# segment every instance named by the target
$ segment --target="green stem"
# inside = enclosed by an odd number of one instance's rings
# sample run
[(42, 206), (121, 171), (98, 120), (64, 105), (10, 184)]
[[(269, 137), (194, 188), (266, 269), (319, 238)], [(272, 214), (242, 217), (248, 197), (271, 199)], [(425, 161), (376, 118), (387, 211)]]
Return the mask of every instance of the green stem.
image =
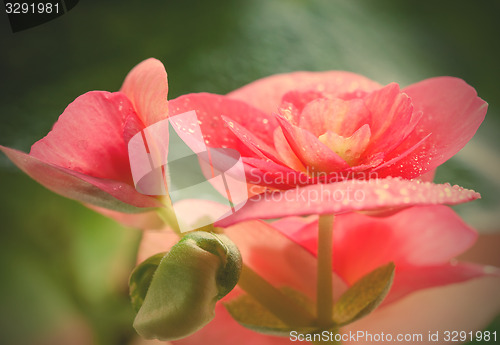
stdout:
[(173, 209), (172, 203), (168, 197), (161, 197), (160, 200), (164, 205), (164, 206), (156, 209), (157, 213), (162, 220), (169, 226), (179, 235), (181, 235), (180, 230), (178, 224), (177, 218)]
[(315, 317), (310, 313), (264, 279), (250, 268), (244, 264), (242, 270), (238, 284), (241, 288), (254, 298), (261, 304), (282, 321), (288, 325), (294, 327), (301, 327), (313, 325), (315, 321)]
[(333, 227), (334, 215), (323, 215), (319, 217), (318, 238), (318, 249), (317, 258), (318, 262), (317, 271), (317, 312), (318, 322), (321, 327), (329, 327), (333, 322), (332, 318), (333, 310), (333, 294), (332, 275)]

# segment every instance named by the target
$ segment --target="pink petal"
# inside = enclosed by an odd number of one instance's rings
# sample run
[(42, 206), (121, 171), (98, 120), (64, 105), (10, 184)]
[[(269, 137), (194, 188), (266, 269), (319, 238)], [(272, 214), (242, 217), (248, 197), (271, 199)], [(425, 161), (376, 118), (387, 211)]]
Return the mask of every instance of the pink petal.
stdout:
[(275, 149), (259, 138), (254, 134), (245, 128), (235, 121), (225, 116), (222, 116), (223, 120), (227, 123), (230, 130), (249, 148), (257, 155), (261, 158), (268, 160), (272, 160), (279, 163), (280, 159), (278, 158), (278, 154)]
[[(372, 334), (391, 334), (394, 338), (399, 334), (423, 334), (423, 340), (417, 343), (431, 345), (444, 343), (444, 331), (459, 331), (470, 332), (484, 329), (500, 311), (500, 300), (497, 295), (500, 288), (500, 278), (492, 277), (485, 277), (458, 284), (454, 284), (444, 287), (422, 290), (409, 296), (404, 299), (381, 308), (364, 318), (342, 329), (343, 332), (353, 332), (362, 331)], [(362, 339), (358, 341), (348, 341), (343, 344), (380, 344), (381, 342), (369, 341)], [(439, 342), (428, 340), (428, 335), (439, 331)]]
[(344, 181), (328, 184), (317, 184), (279, 192), (270, 192), (255, 196), (248, 200), (244, 207), (234, 214), (218, 222), (218, 226), (225, 227), (240, 221), (252, 219), (264, 219), (315, 214), (339, 214), (353, 211), (370, 210), (444, 204), (452, 205), (477, 199), (481, 196), (474, 191), (447, 184), (434, 184), (427, 182), (405, 180), (400, 178), (385, 178), (387, 179), (355, 180)]
[(46, 162), (32, 156), (16, 150), (1, 146), (0, 148), (14, 164), (15, 164), (24, 172), (43, 186), (56, 193), (71, 199), (101, 207), (110, 209), (121, 212), (132, 213), (142, 212), (146, 211), (150, 208), (160, 207), (163, 205), (155, 198), (138, 193), (133, 186), (119, 181), (112, 180), (94, 177)]
[[(318, 234), (318, 216), (313, 215), (306, 217), (285, 217), (273, 222), (272, 226), (294, 242), (300, 245), (315, 256), (317, 256), (318, 240), (317, 236)], [(338, 227), (336, 223), (334, 227)]]
[(395, 121), (399, 120), (401, 115), (408, 123), (412, 113), (412, 108), (411, 99), (405, 94), (400, 92), (399, 85), (395, 83), (392, 83), (382, 88), (374, 91), (364, 98), (365, 105), (372, 114), (371, 122), (370, 126), (375, 138), (375, 136), (379, 136), (386, 130), (393, 126)]
[(432, 266), (425, 266), (401, 269), (397, 267), (393, 284), (389, 293), (383, 303), (385, 304), (392, 303), (407, 295), (416, 291), (463, 282), (473, 279), (493, 275), (500, 277), (500, 269), (497, 269), (496, 272), (491, 271), (485, 266), (462, 263), (451, 263)]
[(436, 171), (436, 169), (429, 171), (426, 173), (418, 177), (418, 180), (425, 182), (432, 182), (434, 179)]
[(195, 110), (203, 135), (208, 146), (213, 147), (234, 148), (243, 156), (255, 156), (255, 153), (244, 144), (240, 140), (229, 128), (222, 118), (222, 115), (232, 119), (238, 123), (244, 128), (254, 134), (259, 139), (268, 145), (272, 145), (272, 134), (277, 125), (277, 123), (275, 119), (248, 105), (243, 102), (231, 99), (225, 96), (206, 93), (201, 93), (197, 94), (190, 94), (179, 97), (169, 102), (171, 116), (183, 113), (188, 111)]
[[(368, 155), (378, 152), (389, 152), (401, 143), (401, 142), (410, 132), (413, 128), (408, 128), (416, 125), (415, 121), (412, 122), (413, 106), (409, 97), (405, 94), (400, 92), (399, 85), (394, 82), (384, 87), (371, 93), (364, 99), (365, 105), (371, 114), (371, 121), (370, 125), (371, 133), (371, 140), (370, 145), (367, 151)], [(415, 114), (415, 120), (418, 119), (420, 114)]]
[(288, 143), (295, 154), (306, 167), (308, 167), (316, 172), (335, 172), (349, 168), (349, 166), (343, 159), (324, 144), (319, 141), (319, 139), (310, 132), (294, 125), (290, 124), (287, 120), (280, 116), (277, 117), (284, 135)]
[(476, 232), (465, 224), (450, 208), (441, 205), (433, 206), (408, 208), (389, 217), (374, 217), (353, 213), (337, 216), (336, 221), (336, 232), (334, 252), (338, 255), (334, 269), (348, 282), (353, 283), (364, 275), (377, 267), (391, 261), (395, 263), (398, 270), (408, 267), (440, 264), (445, 263), (472, 246), (477, 236)]
[(145, 126), (151, 125), (163, 119), (167, 118), (168, 114), (168, 103), (167, 99), (168, 91), (168, 85), (167, 74), (162, 63), (155, 59), (151, 58), (142, 62), (133, 68), (127, 76), (120, 90), (131, 100), (137, 113)]
[(275, 75), (255, 81), (228, 94), (228, 97), (244, 101), (265, 112), (271, 114), (277, 111), (283, 97), (287, 92), (295, 90), (302, 91), (318, 91), (332, 96), (357, 90), (371, 91), (380, 87), (380, 84), (360, 75), (348, 72), (340, 71), (330, 71), (326, 72), (297, 72)]
[(434, 169), (458, 152), (473, 136), (484, 119), (487, 109), (487, 103), (477, 96), (476, 91), (462, 80), (450, 77), (430, 78), (412, 85), (402, 90), (412, 99), (415, 111), (422, 111), (423, 115), (415, 129), (402, 144), (393, 151), (387, 159), (396, 157), (414, 145), (428, 134), (432, 133), (424, 145), (414, 151), (403, 160), (391, 166), (379, 171), (380, 177), (391, 176), (403, 176), (407, 178), (412, 178)]
[(366, 124), (370, 123), (371, 114), (366, 107), (363, 100), (357, 99), (352, 100), (328, 99), (318, 99), (307, 104), (301, 114), (300, 123), (300, 127), (308, 130), (317, 137), (329, 131), (331, 131), (345, 137), (351, 136), (357, 129)]
[[(406, 157), (410, 155), (414, 152), (420, 147), (425, 145), (427, 140), (431, 135), (430, 133), (414, 145), (406, 150), (402, 152), (398, 155), (391, 158), (387, 160), (382, 164), (375, 167), (372, 171), (377, 173), (377, 177), (379, 173), (380, 170), (383, 178), (385, 176), (384, 172), (391, 169), (393, 166), (397, 165), (398, 162), (403, 161)], [(404, 167), (401, 163), (400, 167)], [(386, 156), (390, 157), (391, 155)], [(423, 181), (425, 180), (419, 179)]]
[(181, 239), (175, 232), (167, 228), (160, 230), (150, 230), (150, 229), (143, 231), (143, 235), (139, 247), (137, 257), (137, 263), (141, 263), (148, 258), (156, 254), (168, 251), (174, 245)]
[(315, 90), (309, 90), (303, 91), (293, 90), (283, 95), (282, 101), (282, 105), (292, 104), (295, 109), (300, 113), (308, 103), (316, 99), (320, 98), (324, 98), (326, 95), (322, 92)]
[(292, 150), (285, 137), (281, 128), (279, 127), (275, 129), (273, 137), (274, 137), (274, 144), (280, 158), (286, 165), (295, 170), (300, 171), (306, 171), (306, 169), (302, 163)]
[(99, 91), (94, 91), (80, 96), (67, 107), (47, 136), (34, 144), (31, 149), (30, 155), (41, 161), (91, 176), (124, 182), (132, 184), (132, 179), (128, 156), (127, 146), (124, 140), (124, 124), (131, 118), (136, 117), (132, 104), (122, 93), (111, 93)]
[(275, 163), (271, 161), (266, 161), (261, 159), (244, 157), (242, 160), (244, 162), (246, 178), (247, 178), (247, 183), (265, 186), (272, 188), (283, 189), (289, 189), (294, 187), (297, 185), (304, 185), (312, 183), (313, 181), (309, 176), (303, 173)]
[[(391, 303), (409, 294), (419, 290), (461, 282), (491, 274), (500, 275), (500, 269), (491, 269), (480, 265), (448, 263), (448, 260), (472, 244), (476, 236), (475, 232), (469, 228), (449, 209), (443, 206), (434, 207), (418, 207), (407, 209), (391, 217), (378, 219), (354, 213), (337, 216), (335, 220), (333, 258), (334, 271), (348, 283), (352, 284), (364, 275), (379, 266), (391, 261), (396, 263), (396, 272), (393, 285), (383, 304)], [(296, 217), (284, 218), (273, 223), (273, 227), (284, 234), (316, 256), (318, 243), (317, 242), (318, 223), (316, 215), (307, 219)], [(396, 222), (391, 229), (392, 220)], [(496, 249), (489, 252), (496, 253)], [(446, 218), (452, 215), (452, 219)]]
[(365, 124), (348, 137), (341, 136), (334, 132), (328, 131), (319, 137), (319, 141), (323, 143), (340, 156), (352, 166), (358, 161), (363, 154), (369, 143), (371, 134), (369, 125)]
[[(418, 290), (461, 282), (491, 274), (500, 275), (500, 269), (490, 269), (478, 265), (449, 263), (450, 259), (461, 253), (473, 244), (477, 235), (475, 231), (467, 226), (451, 209), (443, 206), (433, 206), (431, 207), (412, 207), (386, 218), (375, 218), (355, 213), (340, 215), (335, 218), (333, 258), (334, 271), (348, 283), (352, 284), (375, 268), (392, 261), (396, 264), (396, 273), (393, 285), (389, 294), (383, 304), (391, 303), (409, 294)], [(273, 227), (281, 232), (316, 256), (318, 243), (317, 242), (318, 223), (316, 215), (307, 219), (296, 217), (285, 218), (273, 223)], [(494, 249), (490, 253), (497, 253)]]

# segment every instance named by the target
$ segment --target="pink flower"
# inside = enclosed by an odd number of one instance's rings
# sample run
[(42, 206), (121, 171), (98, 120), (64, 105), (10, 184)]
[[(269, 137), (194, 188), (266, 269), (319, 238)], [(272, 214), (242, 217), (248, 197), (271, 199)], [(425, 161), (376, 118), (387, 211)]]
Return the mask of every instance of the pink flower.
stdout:
[[(161, 222), (153, 209), (164, 206), (156, 197), (140, 194), (134, 188), (126, 146), (130, 138), (144, 128), (172, 115), (195, 110), (207, 145), (213, 147), (234, 148), (242, 154), (251, 195), (259, 195), (267, 189), (287, 190), (296, 186), (307, 186), (302, 192), (323, 194), (327, 190), (334, 194), (356, 192), (357, 200), (342, 199), (342, 203), (308, 200), (307, 204), (289, 202), (282, 196), (268, 193), (261, 196), (265, 199), (271, 197), (274, 201), (261, 203), (261, 199), (252, 199), (233, 217), (227, 218), (221, 225), (228, 225), (244, 219), (267, 218), (301, 214), (339, 213), (357, 210), (387, 209), (440, 203), (453, 204), (476, 199), (479, 194), (456, 187), (417, 184), (398, 180), (361, 184), (355, 190), (345, 181), (390, 176), (427, 179), (433, 174), (433, 169), (457, 152), (472, 137), (485, 115), (486, 105), (467, 84), (456, 78), (433, 78), (411, 86), (401, 91), (395, 83), (384, 87), (361, 76), (346, 72), (296, 73), (272, 76), (255, 82), (225, 96), (204, 93), (186, 95), (167, 102), (168, 84), (165, 69), (159, 61), (150, 59), (141, 63), (130, 72), (119, 92), (111, 93), (100, 91), (85, 93), (69, 105), (47, 136), (33, 145), (29, 155), (0, 145), (1, 150), (27, 174), (52, 191), (87, 204), (100, 212), (133, 226), (144, 227), (160, 226)], [(185, 135), (188, 144), (196, 145), (199, 139)], [(360, 201), (361, 191), (366, 196)]]
[[(242, 220), (312, 214), (326, 214), (443, 203), (454, 204), (479, 198), (479, 194), (457, 187), (420, 184), (412, 179), (431, 181), (436, 168), (460, 150), (472, 137), (483, 120), (488, 106), (478, 97), (474, 89), (462, 80), (450, 77), (431, 78), (402, 89), (395, 83), (383, 86), (362, 76), (347, 72), (332, 71), (328, 72), (298, 72), (273, 76), (256, 81), (224, 96), (204, 93), (185, 95), (170, 101), (171, 115), (196, 109), (207, 145), (214, 147), (227, 147), (237, 149), (243, 156), (250, 195), (257, 195), (233, 216), (225, 219), (217, 225), (226, 226)], [(279, 191), (289, 190), (300, 186), (300, 191), (289, 191), (288, 196), (298, 192), (299, 197), (291, 198)], [(354, 184), (348, 181), (370, 180)], [(337, 194), (339, 200), (332, 200), (331, 196)], [(359, 198), (353, 200), (357, 189)], [(309, 195), (320, 195), (316, 200)], [(389, 179), (394, 176), (405, 180)]]
[(158, 225), (156, 213), (147, 212), (138, 217), (121, 213), (132, 213), (143, 212), (162, 205), (156, 198), (138, 193), (133, 184), (127, 149), (128, 140), (143, 128), (167, 117), (168, 113), (167, 95), (168, 91), (167, 75), (163, 66), (158, 60), (148, 59), (135, 67), (127, 76), (119, 92), (92, 91), (80, 96), (67, 107), (48, 135), (34, 144), (28, 154), (9, 148), (0, 146), (1, 150), (22, 170), (35, 180), (49, 189), (66, 197), (86, 203), (109, 215), (131, 224), (140, 224), (149, 226)]
[[(477, 237), (476, 232), (465, 224), (452, 210), (444, 206), (408, 208), (390, 217), (376, 218), (352, 213), (335, 217), (333, 248), (334, 292), (336, 298), (358, 279), (380, 265), (393, 261), (396, 266), (394, 284), (382, 305), (371, 314), (341, 329), (343, 333), (363, 331), (373, 334), (423, 334), (423, 344), (434, 344), (426, 338), (429, 332), (450, 330), (473, 331), (483, 329), (500, 310), (500, 301), (496, 296), (500, 288), (500, 269), (462, 262), (457, 262), (454, 258), (472, 246)], [(238, 246), (242, 254), (244, 262), (276, 287), (289, 286), (301, 292), (315, 301), (316, 266), (317, 216), (307, 218), (289, 217), (270, 224), (259, 221), (244, 222), (227, 228), (225, 232)], [(218, 303), (215, 319), (204, 328), (187, 338), (171, 343), (178, 344), (269, 344), (293, 344), (288, 338), (270, 336), (254, 332), (238, 324), (224, 308), (223, 303)], [(139, 254), (139, 261), (155, 253), (167, 250), (178, 239), (170, 232), (146, 231)], [(242, 291), (236, 288), (223, 302), (238, 296)], [(353, 343), (345, 340), (344, 344)], [(370, 341), (359, 341), (365, 344)]]
[[(244, 142), (252, 145), (259, 158), (267, 158), (278, 164), (282, 163), (295, 171), (303, 171), (308, 167), (310, 175), (316, 172), (335, 173), (339, 176), (365, 176), (370, 172), (376, 172), (378, 177), (397, 176), (410, 179), (431, 171), (455, 154), (470, 140), (483, 120), (487, 109), (487, 104), (479, 98), (473, 88), (460, 79), (448, 77), (431, 78), (402, 89), (394, 82), (384, 87), (364, 77), (352, 73), (334, 71), (332, 72), (312, 73), (300, 72), (273, 76), (259, 80), (229, 94), (228, 97), (246, 102), (269, 114), (275, 114), (274, 125), (266, 126), (261, 125), (257, 132), (271, 147), (269, 156), (264, 152), (268, 147), (258, 148), (251, 139)], [(240, 118), (235, 117), (233, 131), (237, 136)]]

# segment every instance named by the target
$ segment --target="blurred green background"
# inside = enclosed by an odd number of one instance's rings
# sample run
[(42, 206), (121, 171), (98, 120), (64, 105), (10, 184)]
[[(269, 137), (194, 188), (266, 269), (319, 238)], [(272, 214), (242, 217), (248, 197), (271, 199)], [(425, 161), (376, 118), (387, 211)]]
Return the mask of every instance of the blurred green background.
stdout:
[[(456, 208), (468, 222), (484, 232), (500, 231), (498, 223), (500, 182), (499, 135), (500, 109), (499, 26), (500, 1), (467, 2), (445, 1), (287, 1), (283, 0), (223, 1), (82, 1), (72, 11), (56, 20), (16, 34), (11, 33), (5, 13), (0, 14), (1, 51), (0, 56), (0, 144), (28, 151), (31, 144), (45, 135), (68, 104), (79, 95), (91, 90), (118, 90), (127, 72), (145, 58), (156, 57), (164, 63), (169, 74), (170, 98), (191, 92), (203, 91), (225, 93), (256, 79), (267, 75), (298, 70), (347, 70), (363, 74), (382, 83), (397, 81), (403, 86), (432, 76), (449, 75), (464, 78), (490, 106), (486, 120), (471, 143), (459, 154), (439, 169), (436, 180), (473, 188), (482, 193), (484, 199)], [(132, 315), (127, 296), (127, 277), (134, 264), (140, 234), (138, 230), (125, 228), (73, 202), (49, 192), (22, 174), (2, 155), (0, 159), (0, 278), (0, 344), (98, 344), (102, 345), (129, 344), (133, 341)], [(498, 317), (490, 329), (500, 329)]]

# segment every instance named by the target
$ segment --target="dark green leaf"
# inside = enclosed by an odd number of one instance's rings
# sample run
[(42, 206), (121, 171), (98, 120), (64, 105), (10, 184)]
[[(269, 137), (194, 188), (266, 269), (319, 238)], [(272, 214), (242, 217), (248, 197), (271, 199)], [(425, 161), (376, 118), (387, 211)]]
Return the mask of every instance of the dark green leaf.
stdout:
[(393, 281), (395, 266), (392, 262), (374, 270), (363, 277), (345, 292), (335, 304), (333, 312), (333, 320), (337, 325), (342, 326), (353, 322), (365, 316), (374, 310), (383, 300), (389, 291)]

